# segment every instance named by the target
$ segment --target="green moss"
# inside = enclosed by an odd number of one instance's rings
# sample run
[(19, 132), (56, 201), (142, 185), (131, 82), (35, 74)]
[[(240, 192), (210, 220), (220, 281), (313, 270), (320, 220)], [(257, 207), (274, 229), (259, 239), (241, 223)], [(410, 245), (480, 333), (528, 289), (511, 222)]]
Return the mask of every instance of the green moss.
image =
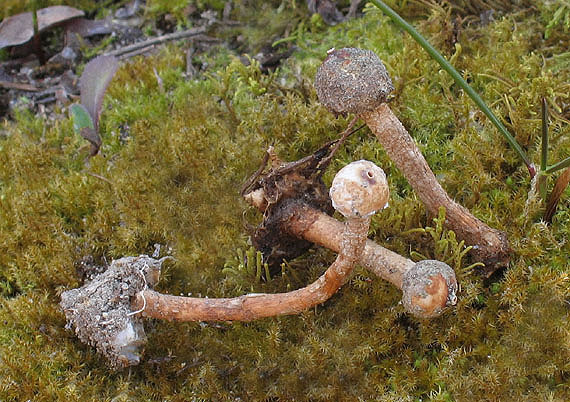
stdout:
[[(292, 38), (298, 49), (273, 76), (262, 75), (255, 63), (245, 68), (231, 51), (220, 47), (195, 57), (211, 67), (193, 81), (184, 78), (184, 52), (172, 44), (155, 56), (135, 59), (122, 65), (109, 89), (101, 117), (102, 152), (84, 166), (85, 141), (74, 133), (68, 117), (46, 121), (23, 110), (3, 126), (0, 138), (0, 330), (0, 400), (250, 400), (454, 400), (569, 400), (569, 377), (568, 282), (569, 191), (565, 194), (550, 226), (540, 221), (540, 205), (529, 213), (526, 205), (529, 183), (524, 167), (491, 125), (437, 65), (374, 8), (363, 17), (335, 27), (305, 26)], [(318, 277), (335, 258), (334, 253), (317, 248), (284, 266), (283, 274), (266, 281), (257, 280), (257, 266), (236, 276), (223, 267), (248, 268), (237, 251), (250, 249), (243, 220), (257, 221), (260, 217), (239, 198), (240, 184), (257, 169), (266, 148), (271, 145), (288, 161), (307, 155), (342, 131), (350, 119), (336, 119), (320, 106), (310, 83), (328, 48), (352, 45), (374, 49), (385, 61), (397, 88), (391, 107), (414, 136), (439, 179), (452, 196), (492, 226), (507, 232), (514, 251), (510, 268), (484, 280), (463, 256), (464, 247), (432, 217), (428, 217), (413, 191), (366, 129), (354, 134), (336, 157), (325, 179), (329, 183), (335, 170), (352, 160), (366, 157), (386, 168), (391, 186), (391, 206), (373, 219), (371, 234), (375, 241), (408, 257), (414, 253), (450, 260), (461, 282), (458, 305), (444, 316), (425, 323), (405, 315), (398, 290), (360, 268), (340, 292), (323, 305), (297, 316), (229, 324), (146, 322), (148, 343), (143, 364), (123, 372), (110, 372), (91, 348), (80, 343), (68, 329), (58, 307), (59, 293), (80, 283), (75, 263), (88, 254), (97, 261), (153, 251), (156, 242), (177, 259), (165, 268), (160, 291), (216, 297), (241, 295), (244, 291), (281, 292), (300, 287)], [(556, 161), (570, 154), (568, 103), (569, 68), (557, 30), (544, 40), (548, 18), (534, 11), (499, 16), (489, 26), (465, 26), (458, 37), (461, 48), (453, 60), (537, 162), (540, 149), (540, 98), (546, 95), (554, 112), (551, 125), (551, 158)], [(436, 43), (447, 43), (432, 27), (443, 23), (448, 14), (436, 8), (422, 8), (415, 24)], [(298, 14), (301, 2), (285, 2), (281, 10), (267, 6), (260, 11), (264, 18)], [(245, 37), (257, 38), (261, 29), (254, 24)], [(255, 13), (244, 4), (234, 17)], [(441, 48), (450, 57), (455, 47)], [(162, 90), (153, 70), (162, 78)]]

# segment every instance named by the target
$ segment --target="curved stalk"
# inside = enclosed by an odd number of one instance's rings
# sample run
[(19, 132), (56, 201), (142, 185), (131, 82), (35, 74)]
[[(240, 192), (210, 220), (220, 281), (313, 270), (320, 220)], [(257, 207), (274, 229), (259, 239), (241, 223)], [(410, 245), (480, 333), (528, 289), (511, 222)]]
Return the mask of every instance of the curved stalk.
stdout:
[(178, 321), (250, 321), (261, 318), (282, 315), (297, 314), (329, 299), (344, 283), (352, 271), (365, 246), (370, 217), (363, 218), (348, 218), (344, 224), (343, 239), (340, 243), (340, 249), (336, 260), (321, 277), (306, 287), (285, 293), (275, 294), (248, 294), (233, 298), (198, 298), (167, 295), (148, 289), (136, 294), (132, 306), (133, 311), (141, 311), (141, 316)]

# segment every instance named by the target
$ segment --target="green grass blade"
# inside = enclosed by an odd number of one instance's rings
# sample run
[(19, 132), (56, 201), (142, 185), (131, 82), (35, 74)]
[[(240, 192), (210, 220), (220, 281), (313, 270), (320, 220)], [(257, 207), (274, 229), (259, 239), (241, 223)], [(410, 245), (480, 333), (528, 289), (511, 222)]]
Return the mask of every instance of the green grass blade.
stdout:
[(526, 154), (515, 139), (506, 128), (475, 91), (463, 78), (455, 68), (410, 24), (401, 17), (393, 10), (383, 2), (378, 0), (371, 0), (370, 2), (380, 9), (387, 15), (400, 27), (410, 34), (427, 52), (433, 59), (437, 61), (440, 65), (470, 97), (480, 109), (492, 122), (510, 145), (512, 149), (516, 151), (527, 167), (532, 178), (536, 172), (533, 164), (531, 163)]
[(570, 166), (570, 157), (568, 157), (563, 160), (545, 169), (544, 172), (547, 174), (549, 174), (568, 167)]

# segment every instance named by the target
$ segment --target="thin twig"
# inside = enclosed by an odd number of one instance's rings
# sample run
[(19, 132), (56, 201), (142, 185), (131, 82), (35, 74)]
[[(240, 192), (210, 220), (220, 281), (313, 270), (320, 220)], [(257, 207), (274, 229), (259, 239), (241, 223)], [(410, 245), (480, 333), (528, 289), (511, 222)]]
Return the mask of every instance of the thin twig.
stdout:
[(130, 53), (136, 50), (148, 47), (154, 45), (164, 43), (170, 41), (177, 40), (202, 34), (206, 32), (206, 27), (199, 27), (197, 28), (193, 28), (183, 31), (176, 32), (171, 34), (164, 35), (141, 42), (137, 43), (106, 53), (104, 55), (114, 56), (118, 57), (127, 53)]
[(108, 179), (100, 175), (87, 171), (86, 172), (87, 174), (103, 181), (104, 181), (110, 185), (113, 186), (113, 183)]
[(40, 88), (34, 86), (29, 84), (13, 82), (5, 81), (0, 81), (0, 88), (11, 89), (21, 90), (24, 91), (35, 92), (40, 91)]
[(143, 48), (138, 49), (131, 52), (126, 53), (122, 54), (118, 57), (119, 60), (123, 60), (147, 53), (157, 48), (153, 45), (151, 45)]
[(345, 142), (348, 137), (359, 130), (366, 125), (361, 125), (361, 126), (353, 130), (354, 126), (358, 120), (358, 116), (355, 116), (349, 123), (347, 127), (341, 134), (340, 138), (333, 147), (330, 152), (329, 155), (322, 159), (317, 166), (317, 170), (320, 170), (320, 174), (322, 175), (339, 148)]
[(257, 171), (251, 176), (247, 180), (241, 188), (240, 195), (243, 196), (252, 189), (251, 188), (255, 182), (260, 176), (265, 169), (269, 160), (270, 155), (273, 151), (273, 146), (270, 146), (266, 152), (260, 165)]

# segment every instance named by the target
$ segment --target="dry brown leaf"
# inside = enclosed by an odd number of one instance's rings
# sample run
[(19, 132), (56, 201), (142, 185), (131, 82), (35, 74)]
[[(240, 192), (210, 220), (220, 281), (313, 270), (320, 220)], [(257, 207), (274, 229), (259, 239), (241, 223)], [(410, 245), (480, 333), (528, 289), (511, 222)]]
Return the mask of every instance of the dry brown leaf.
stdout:
[[(9, 17), (3, 20), (0, 24), (0, 49), (6, 47), (20, 45), (25, 43), (34, 37), (33, 20), (33, 12), (26, 12)], [(38, 30), (40, 32), (77, 17), (83, 16), (84, 12), (75, 8), (67, 6), (51, 6), (37, 11)]]
[(570, 167), (565, 169), (563, 173), (559, 176), (551, 193), (549, 197), (543, 219), (547, 222), (551, 222), (561, 196), (570, 183)]

